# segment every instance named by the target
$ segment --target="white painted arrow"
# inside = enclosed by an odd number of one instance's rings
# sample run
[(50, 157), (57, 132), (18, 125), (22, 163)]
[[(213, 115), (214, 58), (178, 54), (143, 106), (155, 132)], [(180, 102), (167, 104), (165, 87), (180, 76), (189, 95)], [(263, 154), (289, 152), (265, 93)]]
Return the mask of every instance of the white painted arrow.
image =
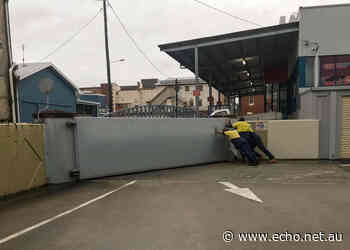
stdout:
[(224, 190), (232, 193), (246, 198), (252, 200), (262, 203), (264, 202), (257, 196), (248, 188), (241, 188), (229, 182), (219, 182), (219, 183), (228, 187), (228, 188)]

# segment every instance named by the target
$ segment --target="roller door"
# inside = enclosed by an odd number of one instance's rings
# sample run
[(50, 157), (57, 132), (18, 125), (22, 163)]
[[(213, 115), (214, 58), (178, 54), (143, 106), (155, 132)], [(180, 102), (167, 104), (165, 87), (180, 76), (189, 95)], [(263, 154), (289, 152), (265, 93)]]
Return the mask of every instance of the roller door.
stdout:
[(341, 158), (346, 159), (350, 159), (350, 97), (343, 97), (342, 100), (342, 121), (341, 140)]

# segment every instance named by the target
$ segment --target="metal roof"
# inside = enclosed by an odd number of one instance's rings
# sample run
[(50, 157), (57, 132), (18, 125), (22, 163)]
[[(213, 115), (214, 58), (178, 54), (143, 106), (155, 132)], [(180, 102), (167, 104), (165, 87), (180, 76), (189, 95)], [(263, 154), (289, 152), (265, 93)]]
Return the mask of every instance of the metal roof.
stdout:
[(77, 102), (78, 104), (91, 105), (95, 105), (93, 106), (97, 105), (96, 106), (102, 105), (100, 103), (96, 102), (89, 101), (78, 99)]
[(122, 91), (132, 91), (137, 90), (141, 87), (138, 85), (120, 85), (121, 92)]
[[(197, 83), (195, 78), (191, 77), (182, 77), (178, 78), (170, 78), (163, 80), (162, 80), (156, 85), (159, 86), (172, 86), (176, 85), (176, 80), (178, 85), (196, 85)], [(208, 83), (201, 79), (199, 79), (198, 82), (198, 84), (206, 84)]]
[(160, 80), (153, 78), (155, 79), (142, 79), (141, 81), (143, 89), (151, 89), (155, 88), (155, 86), (159, 81)]
[[(264, 87), (264, 70), (280, 66), (282, 64), (287, 64), (291, 55), (296, 56), (298, 42), (299, 22), (291, 23), (233, 33), (178, 42), (159, 45), (159, 48), (195, 74), (195, 48), (198, 48), (199, 62), (199, 77), (207, 82), (211, 82), (215, 88), (225, 93), (248, 89), (254, 89), (254, 91), (262, 91)], [(292, 54), (295, 50), (295, 55)]]
[(338, 4), (324, 5), (308, 6), (303, 6), (299, 8), (301, 9), (305, 9), (320, 8), (325, 8), (340, 7), (346, 7), (350, 6), (350, 4), (348, 3), (344, 3), (342, 4)]
[(52, 68), (55, 71), (68, 83), (69, 83), (72, 88), (78, 93), (79, 93), (79, 88), (62, 72), (53, 64), (48, 62), (44, 63), (29, 63), (21, 64), (17, 65), (17, 67), (15, 71), (15, 76), (19, 79), (17, 80), (22, 80), (30, 76), (48, 68)]

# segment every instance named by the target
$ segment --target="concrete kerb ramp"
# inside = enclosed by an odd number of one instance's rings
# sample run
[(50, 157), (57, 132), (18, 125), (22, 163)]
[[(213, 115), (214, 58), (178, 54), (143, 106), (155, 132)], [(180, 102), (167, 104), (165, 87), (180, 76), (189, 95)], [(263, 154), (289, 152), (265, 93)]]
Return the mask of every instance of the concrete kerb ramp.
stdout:
[(125, 118), (79, 118), (70, 119), (46, 119), (46, 150), (47, 170), (49, 183), (60, 183), (72, 181), (72, 171), (80, 171), (80, 179), (86, 179), (144, 171), (218, 162), (229, 159), (229, 147), (224, 137), (215, 135), (215, 128), (223, 128), (225, 119), (159, 119)]

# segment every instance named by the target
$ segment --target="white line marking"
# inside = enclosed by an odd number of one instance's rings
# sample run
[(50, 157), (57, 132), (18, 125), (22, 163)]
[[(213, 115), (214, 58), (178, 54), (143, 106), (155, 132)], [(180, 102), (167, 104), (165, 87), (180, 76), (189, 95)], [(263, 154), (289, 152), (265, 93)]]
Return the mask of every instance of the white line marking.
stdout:
[(237, 195), (244, 197), (248, 199), (256, 201), (260, 203), (263, 203), (263, 201), (257, 196), (248, 188), (241, 188), (229, 182), (219, 182), (219, 183), (228, 187), (225, 191), (230, 192)]
[(0, 240), (0, 245), (5, 243), (11, 240), (29, 232), (40, 227), (56, 220), (62, 217), (72, 213), (95, 202), (105, 198), (108, 196), (125, 188), (136, 183), (136, 180), (133, 181), (128, 183), (118, 188), (96, 198), (82, 204), (72, 209), (55, 216), (49, 219), (43, 221), (37, 224), (20, 231), (5, 238)]

